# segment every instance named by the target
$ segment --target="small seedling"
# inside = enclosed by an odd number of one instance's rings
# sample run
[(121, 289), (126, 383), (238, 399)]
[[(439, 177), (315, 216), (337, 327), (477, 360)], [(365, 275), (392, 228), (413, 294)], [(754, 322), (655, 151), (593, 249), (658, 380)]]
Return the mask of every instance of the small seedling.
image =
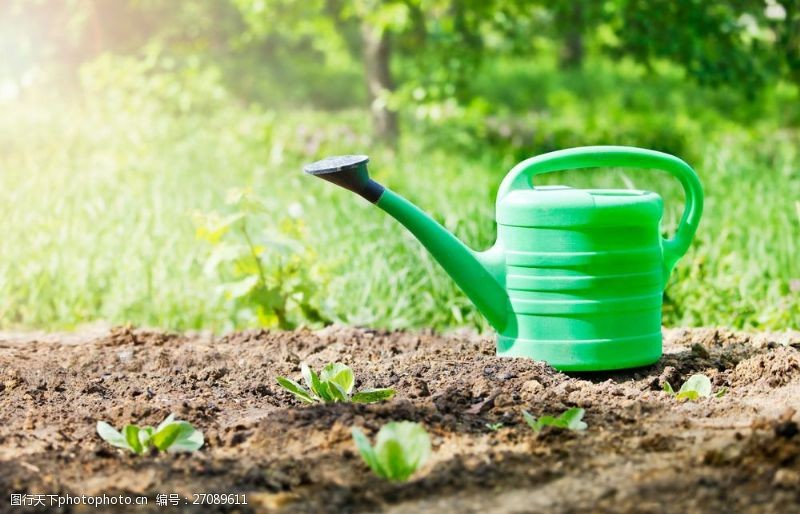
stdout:
[(301, 371), (308, 390), (295, 381), (284, 377), (276, 377), (277, 382), (301, 401), (307, 403), (329, 403), (340, 402), (373, 403), (389, 399), (394, 396), (395, 391), (387, 388), (367, 389), (352, 393), (355, 381), (352, 369), (342, 363), (330, 363), (323, 368), (319, 375), (309, 368), (307, 364), (302, 363)]
[(536, 418), (526, 411), (522, 413), (525, 420), (534, 432), (540, 432), (546, 426), (550, 426), (562, 429), (577, 431), (586, 430), (587, 424), (582, 421), (585, 411), (581, 408), (570, 408), (559, 416), (555, 417), (547, 415)]
[[(669, 394), (673, 396), (680, 401), (693, 401), (702, 398), (712, 396), (712, 387), (710, 379), (705, 374), (695, 374), (688, 379), (681, 387), (677, 394), (673, 389), (669, 382), (664, 383), (662, 389)], [(722, 396), (727, 392), (727, 388), (721, 388), (713, 395), (718, 398)]]
[(366, 436), (356, 427), (352, 427), (352, 436), (358, 450), (364, 461), (377, 476), (392, 481), (405, 481), (427, 461), (431, 452), (430, 437), (422, 425), (408, 421), (386, 423), (379, 431), (373, 448)]
[(101, 438), (113, 446), (131, 451), (136, 454), (142, 454), (149, 450), (151, 445), (161, 451), (174, 452), (193, 452), (203, 446), (204, 440), (202, 432), (196, 429), (188, 422), (175, 420), (174, 414), (170, 414), (158, 427), (147, 426), (141, 427), (131, 424), (125, 425), (121, 433), (105, 422), (97, 421), (97, 432)]
[(489, 430), (493, 431), (497, 431), (504, 426), (504, 423), (500, 422), (496, 422), (498, 423), (485, 423), (485, 425)]

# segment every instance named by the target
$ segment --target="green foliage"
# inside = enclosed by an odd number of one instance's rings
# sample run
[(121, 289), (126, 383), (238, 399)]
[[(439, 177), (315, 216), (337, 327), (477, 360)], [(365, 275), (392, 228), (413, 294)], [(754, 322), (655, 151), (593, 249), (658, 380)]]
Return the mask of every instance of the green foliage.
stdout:
[(537, 433), (547, 426), (574, 431), (581, 431), (587, 429), (587, 424), (582, 421), (584, 414), (584, 409), (578, 408), (571, 408), (566, 411), (557, 417), (546, 415), (536, 418), (526, 411), (523, 411), (523, 417), (532, 430)]
[[(425, 83), (446, 91), (452, 96), (458, 81), (455, 77), (461, 77), (471, 69), (465, 63), (476, 58), (476, 49), (480, 46), (476, 28), (491, 9), (493, 2), (473, 2), (468, 5), (448, 0), (402, 2), (398, 1), (348, 0), (337, 2), (317, 0), (300, 4), (289, 0), (235, 0), (250, 31), (250, 39), (266, 38), (280, 40), (290, 48), (308, 45), (324, 58), (319, 64), (330, 68), (348, 67), (362, 59), (361, 30), (371, 31), (378, 35), (391, 34), (394, 39), (394, 47), (404, 55), (411, 56), (408, 66), (415, 68), (409, 76), (404, 77), (406, 90), (415, 89), (430, 92)], [(448, 52), (449, 59), (442, 59), (444, 52)], [(309, 16), (310, 11), (323, 15)], [(281, 19), (281, 23), (273, 22), (277, 18)], [(432, 54), (440, 57), (431, 60)]]
[[(80, 105), (30, 90), (26, 101), (3, 103), (0, 132), (0, 232), (10, 244), (0, 245), (0, 326), (4, 328), (73, 329), (99, 320), (178, 329), (209, 329), (217, 332), (256, 326), (281, 326), (271, 298), (286, 299), (283, 326), (322, 325), (332, 322), (386, 328), (471, 326), (484, 331), (488, 326), (432, 258), (392, 220), (359, 199), (302, 176), (301, 165), (326, 154), (370, 152), (374, 177), (418, 204), (477, 251), (494, 243), (494, 198), (500, 179), (518, 160), (548, 150), (586, 144), (631, 144), (671, 151), (690, 162), (702, 178), (708, 202), (695, 242), (676, 268), (665, 291), (663, 323), (667, 326), (724, 326), (756, 330), (789, 328), (800, 324), (800, 269), (798, 238), (800, 183), (797, 178), (800, 112), (797, 90), (783, 83), (748, 103), (729, 90), (710, 91), (688, 83), (680, 69), (659, 63), (657, 75), (627, 61), (612, 62), (589, 53), (581, 70), (561, 71), (554, 50), (542, 47), (533, 67), (529, 58), (492, 58), (470, 80), (476, 99), (466, 104), (450, 101), (400, 104), (406, 131), (397, 152), (370, 145), (367, 113), (363, 110), (268, 109), (242, 105), (228, 93), (214, 93), (222, 84), (213, 66), (170, 57), (172, 53), (154, 46), (144, 52), (146, 65), (127, 58), (106, 57), (82, 73), (87, 95)], [(682, 205), (680, 186), (664, 176), (633, 170), (583, 170), (543, 176), (540, 183), (590, 187), (635, 187), (657, 191), (665, 199), (664, 233), (674, 230)], [(199, 226), (228, 225), (217, 243), (197, 240), (191, 214), (198, 211)], [(219, 247), (233, 245), (242, 265), (224, 259), (209, 263)], [(254, 251), (264, 267), (266, 288), (260, 285)], [(243, 208), (244, 197), (261, 201), (263, 208)], [(246, 192), (225, 197), (229, 189)], [(242, 226), (254, 242), (248, 246)]]
[(486, 423), (485, 426), (490, 430), (494, 432), (497, 431), (504, 426), (504, 423), (500, 422), (496, 422), (498, 423)]
[[(586, 54), (604, 52), (618, 59), (629, 57), (655, 73), (665, 61), (681, 67), (688, 77), (705, 86), (724, 86), (751, 97), (782, 77), (798, 82), (800, 51), (796, 33), (800, 11), (792, 2), (766, 2), (759, 0), (733, 0), (718, 2), (695, 0), (678, 3), (667, 0), (580, 0), (572, 2), (493, 0), (483, 2), (370, 0), (316, 1), (308, 6), (285, 0), (236, 0), (251, 39), (279, 40), (294, 50), (308, 45), (325, 57), (319, 63), (332, 71), (361, 61), (364, 45), (360, 37), (362, 29), (390, 37), (391, 45), (387, 58), (395, 62), (396, 91), (389, 88), (381, 100), (394, 110), (413, 105), (414, 111), (435, 111), (455, 105), (468, 106), (477, 98), (473, 77), (483, 66), (500, 58), (525, 56), (540, 66), (545, 49), (558, 46), (562, 68), (580, 68)], [(309, 10), (321, 15), (308, 16)]]
[(394, 396), (395, 390), (385, 388), (369, 389), (353, 392), (355, 380), (352, 369), (342, 363), (328, 363), (318, 375), (305, 363), (301, 363), (301, 372), (308, 390), (295, 381), (284, 377), (275, 378), (279, 384), (301, 401), (305, 403), (330, 403), (339, 402), (372, 403), (388, 400)]
[(196, 56), (178, 58), (169, 54), (159, 45), (153, 44), (143, 49), (142, 55), (134, 57), (106, 54), (81, 68), (81, 83), (83, 91), (91, 103), (112, 113), (126, 112), (137, 113), (147, 112), (152, 115), (172, 114), (177, 115), (205, 115), (224, 106), (231, 98), (223, 84), (222, 71), (217, 67), (206, 63)]
[(204, 443), (203, 434), (188, 422), (175, 420), (174, 414), (170, 414), (164, 421), (155, 428), (151, 426), (140, 427), (132, 424), (125, 425), (121, 433), (105, 422), (98, 420), (96, 429), (99, 436), (113, 446), (130, 451), (136, 454), (141, 454), (149, 451), (150, 447), (154, 447), (159, 451), (164, 451), (172, 453), (185, 452), (193, 452), (199, 449)]
[(229, 302), (233, 325), (246, 324), (291, 329), (302, 323), (323, 323), (329, 320), (324, 313), (319, 294), (327, 280), (325, 268), (319, 262), (313, 247), (304, 240), (304, 225), (298, 214), (290, 212), (278, 223), (275, 231), (253, 229), (266, 222), (265, 217), (275, 213), (249, 190), (232, 190), (227, 197), (231, 212), (224, 216), (215, 212), (205, 215), (196, 213), (197, 237), (207, 242), (212, 248), (204, 267), (206, 273), (218, 276), (222, 282), (216, 293)]
[[(762, 87), (776, 70), (766, 26), (759, 27), (752, 13), (763, 11), (765, 4), (761, 1), (708, 2), (701, 0), (694, 0), (678, 3), (667, 0), (625, 0), (613, 3), (615, 15), (613, 19), (615, 42), (610, 45), (612, 53), (618, 56), (629, 55), (642, 62), (650, 63), (653, 59), (664, 58), (680, 64), (692, 78), (705, 85), (732, 85), (749, 94)], [(655, 16), (659, 23), (652, 23)]]
[[(710, 380), (705, 374), (695, 374), (685, 381), (677, 393), (673, 389), (669, 382), (664, 382), (662, 389), (669, 394), (673, 396), (679, 401), (694, 401), (700, 399), (712, 396), (712, 385)], [(724, 395), (728, 391), (724, 388), (721, 388), (713, 395), (718, 398)]]
[(579, 69), (586, 57), (605, 52), (617, 60), (630, 58), (659, 74), (665, 61), (681, 67), (691, 79), (708, 86), (725, 86), (750, 96), (770, 88), (781, 78), (800, 84), (800, 45), (796, 37), (800, 13), (795, 1), (731, 0), (709, 2), (701, 0), (580, 0), (565, 2), (506, 0), (469, 1), (441, 0), (198, 0), (121, 0), (114, 2), (58, 2), (48, 6), (44, 2), (15, 0), (0, 4), (0, 45), (8, 55), (0, 69), (0, 79), (8, 76), (22, 84), (30, 75), (46, 76), (57, 70), (68, 77), (85, 64), (107, 54), (138, 56), (151, 54), (153, 47), (164, 53), (163, 62), (191, 69), (201, 62), (219, 76), (214, 78), (242, 97), (278, 106), (316, 105), (328, 108), (362, 106), (374, 101), (365, 94), (364, 33), (387, 37), (392, 82), (377, 101), (393, 110), (415, 111), (421, 104), (436, 109), (451, 102), (467, 107), (477, 96), (473, 78), (484, 66), (504, 57), (523, 58), (530, 68), (538, 68), (550, 52), (558, 53), (563, 68)]
[(386, 423), (379, 431), (373, 448), (366, 436), (356, 427), (352, 427), (352, 436), (358, 450), (364, 461), (377, 476), (390, 481), (405, 481), (427, 462), (431, 453), (430, 437), (422, 425), (408, 421)]

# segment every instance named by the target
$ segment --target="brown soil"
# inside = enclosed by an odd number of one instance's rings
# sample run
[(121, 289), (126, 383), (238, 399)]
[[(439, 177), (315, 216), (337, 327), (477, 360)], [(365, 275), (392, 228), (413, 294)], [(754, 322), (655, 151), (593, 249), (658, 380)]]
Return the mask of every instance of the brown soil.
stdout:
[[(180, 335), (121, 328), (99, 336), (0, 336), (0, 511), (26, 512), (9, 504), (11, 493), (147, 495), (149, 507), (128, 507), (129, 512), (409, 512), (413, 513), (476, 512), (675, 512), (800, 512), (800, 394), (800, 333), (750, 335), (712, 329), (666, 331), (664, 357), (656, 366), (616, 373), (564, 375), (539, 362), (495, 358), (491, 338), (472, 335), (377, 331), (334, 327), (318, 332), (248, 332), (222, 337)], [(388, 483), (372, 476), (355, 451), (349, 428), (358, 425), (371, 435), (385, 422), (406, 419), (423, 423), (432, 435), (434, 453), (430, 463), (407, 484)], [(298, 377), (301, 360), (315, 367), (338, 360), (355, 368), (359, 387), (395, 387), (397, 398), (383, 404), (302, 406), (275, 384), (275, 375)], [(172, 411), (204, 431), (207, 446), (193, 455), (129, 455), (108, 446), (94, 433), (97, 419), (118, 427), (127, 422), (156, 424)], [(588, 430), (578, 433), (547, 429), (537, 436), (523, 422), (519, 412), (558, 413), (573, 405), (585, 408)], [(716, 388), (728, 387), (726, 396), (680, 404), (659, 389), (665, 379), (676, 386), (698, 371), (709, 375)], [(191, 499), (194, 493), (245, 493), (248, 505), (235, 507), (192, 506), (156, 507), (156, 494), (178, 493)], [(121, 508), (71, 507), (63, 512), (121, 512)], [(498, 431), (488, 429), (486, 423), (504, 423)]]

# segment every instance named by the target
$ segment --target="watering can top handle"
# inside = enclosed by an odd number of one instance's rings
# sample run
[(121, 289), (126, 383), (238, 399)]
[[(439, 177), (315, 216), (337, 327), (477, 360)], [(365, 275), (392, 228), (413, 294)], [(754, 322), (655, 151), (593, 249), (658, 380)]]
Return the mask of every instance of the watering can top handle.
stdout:
[(641, 148), (620, 146), (588, 146), (557, 151), (530, 158), (517, 164), (502, 181), (498, 193), (497, 200), (498, 204), (511, 190), (531, 188), (533, 176), (550, 172), (573, 169), (603, 167), (623, 167), (656, 169), (666, 171), (678, 179), (682, 185), (685, 193), (685, 208), (678, 228), (674, 237), (663, 242), (665, 266), (668, 273), (677, 261), (687, 250), (696, 231), (703, 208), (703, 194), (702, 187), (694, 170), (684, 161), (670, 154)]

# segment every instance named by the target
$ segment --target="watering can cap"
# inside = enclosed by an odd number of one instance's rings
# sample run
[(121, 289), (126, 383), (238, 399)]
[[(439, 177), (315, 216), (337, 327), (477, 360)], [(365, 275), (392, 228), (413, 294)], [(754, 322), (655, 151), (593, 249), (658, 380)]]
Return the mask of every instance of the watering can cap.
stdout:
[(370, 179), (367, 167), (369, 160), (367, 155), (340, 155), (326, 158), (304, 166), (305, 172), (357, 193), (372, 203), (376, 203), (384, 191), (384, 187), (376, 182)]
[(658, 222), (662, 216), (663, 202), (659, 195), (650, 191), (615, 189), (577, 189), (564, 186), (542, 186), (529, 189), (514, 190), (501, 199), (497, 206), (497, 222), (504, 225), (536, 227), (583, 226), (622, 226), (651, 225)]
[(342, 172), (359, 170), (366, 167), (369, 160), (368, 156), (364, 155), (340, 155), (326, 158), (304, 166), (304, 171), (312, 175), (321, 175)]

